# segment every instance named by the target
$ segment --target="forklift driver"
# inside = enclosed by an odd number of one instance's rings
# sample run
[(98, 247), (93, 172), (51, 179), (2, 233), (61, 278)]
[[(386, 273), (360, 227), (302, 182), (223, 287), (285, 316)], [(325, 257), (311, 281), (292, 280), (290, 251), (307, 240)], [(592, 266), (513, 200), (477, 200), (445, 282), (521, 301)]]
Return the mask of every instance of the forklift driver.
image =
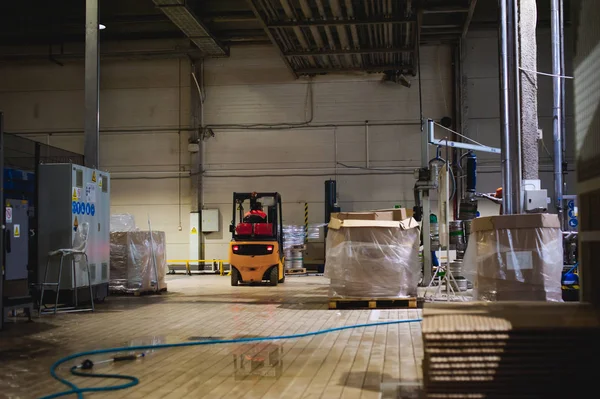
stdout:
[(262, 208), (262, 204), (260, 202), (256, 202), (251, 206), (251, 210), (244, 215), (243, 223), (267, 223), (267, 214), (263, 212)]

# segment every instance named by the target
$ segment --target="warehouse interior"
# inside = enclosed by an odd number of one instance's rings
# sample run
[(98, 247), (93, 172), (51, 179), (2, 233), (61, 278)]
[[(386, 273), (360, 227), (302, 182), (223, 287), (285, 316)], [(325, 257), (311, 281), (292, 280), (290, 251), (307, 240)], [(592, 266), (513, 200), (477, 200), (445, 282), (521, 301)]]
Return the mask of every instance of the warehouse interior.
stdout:
[(4, 235), (0, 241), (0, 397), (255, 398), (542, 398), (578, 396), (593, 385), (593, 369), (599, 350), (593, 340), (600, 331), (600, 279), (592, 258), (600, 240), (597, 212), (600, 203), (599, 32), (600, 3), (589, 0), (64, 0), (57, 2), (1, 2), (0, 7), (0, 151)]

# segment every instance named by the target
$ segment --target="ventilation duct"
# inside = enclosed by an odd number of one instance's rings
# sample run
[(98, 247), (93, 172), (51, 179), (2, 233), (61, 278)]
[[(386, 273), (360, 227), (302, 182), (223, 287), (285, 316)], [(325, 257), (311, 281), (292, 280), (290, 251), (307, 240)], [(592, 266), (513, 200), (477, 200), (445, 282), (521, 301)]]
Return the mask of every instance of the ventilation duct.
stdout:
[(210, 34), (207, 28), (199, 20), (185, 3), (185, 0), (152, 0), (161, 10), (206, 56), (227, 56), (228, 52), (226, 48), (218, 42), (214, 36)]

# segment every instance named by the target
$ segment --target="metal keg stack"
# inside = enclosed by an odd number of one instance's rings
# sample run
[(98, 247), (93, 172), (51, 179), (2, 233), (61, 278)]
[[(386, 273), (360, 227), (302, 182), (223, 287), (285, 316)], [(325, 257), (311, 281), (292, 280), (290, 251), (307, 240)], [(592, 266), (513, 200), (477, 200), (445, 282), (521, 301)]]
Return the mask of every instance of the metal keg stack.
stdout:
[(457, 285), (454, 288), (460, 291), (466, 291), (468, 287), (468, 283), (466, 279), (462, 274), (463, 260), (467, 245), (465, 234), (464, 224), (463, 220), (449, 221), (449, 241), (450, 249), (456, 250), (456, 259), (452, 262), (450, 262), (449, 267), (451, 273)]
[(290, 225), (286, 225), (283, 227), (284, 237), (284, 249), (285, 261), (284, 265), (285, 269), (299, 269), (304, 267), (303, 262), (303, 252), (305, 248), (305, 230), (304, 226)]

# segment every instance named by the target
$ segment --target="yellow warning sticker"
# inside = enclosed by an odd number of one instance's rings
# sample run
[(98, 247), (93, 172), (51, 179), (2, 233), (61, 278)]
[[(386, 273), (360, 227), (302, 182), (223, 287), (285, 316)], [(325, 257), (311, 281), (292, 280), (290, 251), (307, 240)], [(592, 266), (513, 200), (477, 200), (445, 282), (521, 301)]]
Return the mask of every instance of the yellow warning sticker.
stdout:
[(98, 184), (99, 188), (102, 188), (102, 175), (98, 181)]
[(194, 226), (191, 230), (191, 234), (197, 234), (197, 230)]
[(94, 172), (93, 170), (92, 177), (92, 182), (96, 182), (97, 181), (96, 176), (95, 170)]
[(14, 227), (14, 236), (15, 238), (19, 238), (20, 236), (20, 226), (19, 224), (15, 224)]
[(74, 220), (74, 225), (73, 223), (74, 228), (77, 228), (78, 226), (78, 222), (77, 215)]
[(78, 201), (79, 197), (78, 199), (78, 193), (77, 188), (73, 188), (72, 201)]

